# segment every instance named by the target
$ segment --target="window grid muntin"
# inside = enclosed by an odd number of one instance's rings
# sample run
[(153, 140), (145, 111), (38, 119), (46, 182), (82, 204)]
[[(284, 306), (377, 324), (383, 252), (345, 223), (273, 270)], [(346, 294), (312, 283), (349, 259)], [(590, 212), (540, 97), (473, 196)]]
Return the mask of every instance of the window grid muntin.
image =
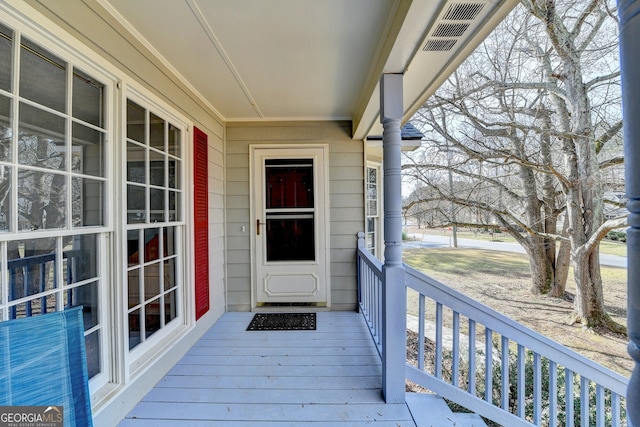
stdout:
[[(127, 198), (129, 198), (129, 187), (144, 190), (144, 217), (137, 222), (131, 222), (131, 212), (127, 203), (126, 210), (127, 234), (137, 230), (138, 253), (137, 262), (127, 261), (126, 277), (127, 283), (127, 316), (129, 323), (129, 351), (138, 354), (146, 341), (181, 315), (180, 305), (182, 285), (180, 273), (182, 252), (181, 248), (182, 234), (183, 185), (181, 152), (186, 131), (175, 125), (160, 113), (146, 107), (149, 103), (129, 98), (126, 103), (127, 109), (127, 120), (135, 116), (139, 120), (144, 116), (144, 130), (135, 129), (136, 122), (131, 126), (127, 122), (127, 146), (124, 176), (127, 188)], [(159, 258), (149, 261), (144, 258), (145, 232), (150, 229), (157, 229), (160, 243)], [(151, 271), (149, 267), (158, 268), (158, 294), (146, 298), (145, 293), (145, 274)], [(163, 140), (162, 149), (158, 143), (154, 146), (150, 145), (152, 117), (157, 126), (157, 119), (163, 120), (162, 136)], [(154, 191), (163, 191), (162, 200), (163, 205), (161, 221), (157, 218), (152, 210), (151, 193)], [(149, 333), (147, 325), (147, 311), (157, 301), (159, 310), (151, 314), (159, 318), (160, 327)], [(175, 254), (164, 256), (165, 229), (173, 228)], [(165, 264), (171, 260), (174, 262), (175, 270), (172, 277), (174, 284), (170, 287), (165, 286)], [(152, 179), (152, 161), (161, 159), (162, 184)], [(144, 158), (144, 178), (133, 180), (130, 167), (135, 166), (140, 167), (139, 162)], [(130, 292), (133, 288), (129, 283), (131, 272), (136, 272), (136, 287), (138, 294), (135, 304), (131, 302)], [(175, 171), (175, 186), (171, 185), (169, 177), (169, 162), (176, 162), (178, 166)], [(178, 194), (176, 212), (173, 216), (170, 207), (170, 193)], [(134, 162), (130, 162), (129, 155), (134, 152), (129, 147), (140, 149)], [(169, 307), (175, 314), (168, 322), (166, 310), (168, 302), (173, 304)], [(144, 142), (129, 137), (131, 130), (137, 138), (144, 134)], [(131, 107), (137, 109), (131, 115), (128, 109)], [(143, 116), (138, 109), (144, 109)]]
[[(0, 231), (0, 250), (2, 254), (0, 264), (0, 321), (8, 319), (11, 314), (8, 306), (22, 304), (29, 300), (55, 297), (55, 308), (59, 311), (64, 303), (64, 295), (69, 290), (78, 288), (85, 285), (84, 281), (67, 285), (63, 280), (63, 270), (62, 241), (70, 237), (85, 234), (95, 234), (97, 250), (105, 255), (106, 246), (105, 242), (108, 237), (107, 222), (108, 214), (103, 202), (102, 222), (99, 226), (71, 229), (72, 213), (71, 185), (66, 185), (65, 224), (61, 229), (42, 231), (31, 231), (18, 232), (17, 197), (18, 172), (21, 168), (25, 170), (34, 170), (19, 164), (17, 148), (18, 132), (20, 116), (18, 107), (20, 103), (31, 106), (63, 118), (66, 127), (64, 141), (66, 160), (65, 171), (56, 169), (55, 173), (64, 175), (66, 182), (70, 183), (72, 178), (85, 175), (70, 172), (71, 140), (72, 134), (70, 130), (74, 123), (80, 123), (95, 129), (103, 135), (103, 145), (101, 149), (102, 161), (107, 164), (107, 148), (109, 132), (106, 125), (109, 120), (106, 104), (111, 86), (96, 80), (100, 85), (101, 94), (98, 109), (102, 125), (99, 127), (71, 117), (72, 105), (71, 99), (73, 87), (70, 83), (74, 76), (75, 62), (81, 62), (75, 56), (73, 60), (58, 55), (62, 50), (48, 39), (40, 38), (44, 43), (36, 39), (28, 38), (33, 44), (38, 46), (44, 53), (60, 59), (66, 64), (64, 111), (61, 112), (20, 96), (20, 80), (22, 32), (14, 28), (10, 60), (11, 79), (8, 90), (0, 89), (0, 94), (9, 99), (11, 113), (8, 126), (11, 131), (11, 157), (0, 162), (0, 167), (11, 170), (11, 189), (8, 196), (10, 211), (8, 229)], [(57, 277), (57, 287), (19, 300), (8, 301), (9, 274), (8, 270), (7, 247), (10, 242), (17, 240), (26, 241), (39, 239), (52, 236), (56, 241), (53, 272)], [(94, 279), (89, 280), (96, 283), (97, 303), (97, 324), (85, 332), (85, 342), (95, 331), (99, 346), (97, 354), (99, 370), (91, 380), (92, 385), (106, 383), (106, 378), (104, 358), (108, 344), (106, 338), (108, 334), (104, 330), (106, 312), (105, 269), (101, 264), (106, 256), (98, 258)], [(108, 170), (105, 166), (104, 176), (99, 178), (89, 175), (90, 179), (98, 179), (104, 182), (105, 196), (108, 188)], [(102, 75), (105, 81), (114, 81), (99, 72), (90, 71), (87, 75)], [(87, 68), (95, 70), (93, 66)]]

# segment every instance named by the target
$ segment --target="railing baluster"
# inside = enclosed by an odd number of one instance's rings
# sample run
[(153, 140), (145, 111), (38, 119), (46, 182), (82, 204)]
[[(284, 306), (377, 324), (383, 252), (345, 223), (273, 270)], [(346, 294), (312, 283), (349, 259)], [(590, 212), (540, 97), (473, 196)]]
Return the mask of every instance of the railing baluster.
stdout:
[(459, 388), (459, 372), (460, 350), (460, 317), (458, 312), (453, 311), (453, 323), (452, 364), (452, 385)]
[[(9, 268), (9, 301), (13, 301), (15, 298), (15, 287), (17, 286), (16, 279), (16, 269), (12, 268)], [(17, 310), (15, 305), (12, 305), (9, 310), (9, 319), (16, 319), (17, 315)]]
[(375, 322), (377, 314), (376, 310), (377, 306), (376, 301), (376, 296), (377, 290), (375, 284), (376, 279), (373, 273), (370, 269), (367, 269), (367, 288), (368, 288), (366, 297), (367, 315), (370, 324), (374, 331), (377, 337), (377, 326)]
[(574, 378), (573, 371), (565, 367), (565, 404), (566, 422), (568, 426), (573, 425), (574, 421), (574, 396), (573, 398)]
[(376, 277), (376, 287), (375, 285), (376, 290), (375, 294), (376, 306), (377, 310), (373, 310), (377, 312), (376, 321), (376, 329), (378, 340), (378, 345), (381, 349), (383, 336), (382, 335), (383, 333), (382, 323), (383, 319), (382, 308), (382, 295), (383, 291), (382, 286), (382, 279)]
[(590, 426), (589, 413), (589, 380), (585, 377), (581, 375), (580, 384), (580, 404), (581, 422), (581, 426), (588, 427)]
[(362, 264), (361, 257), (358, 251), (356, 251), (356, 269), (357, 291), (357, 310), (360, 311), (361, 309), (361, 304), (363, 300), (363, 287), (362, 268)]
[(468, 318), (469, 326), (469, 353), (468, 358), (469, 362), (468, 385), (468, 391), (471, 395), (476, 396), (476, 324), (474, 320)]
[(367, 312), (368, 310), (368, 317), (370, 325), (375, 337), (376, 341), (376, 345), (380, 346), (379, 345), (379, 331), (377, 323), (378, 309), (377, 300), (377, 296), (376, 279), (372, 271), (369, 270), (370, 277), (369, 282), (370, 289), (368, 293), (368, 302), (369, 306)]
[(509, 340), (506, 336), (502, 336), (501, 341), (501, 408), (507, 411), (509, 410), (509, 369), (510, 365), (509, 354)]
[[(44, 262), (40, 264), (40, 285), (39, 290), (41, 293), (45, 291), (46, 285), (46, 278), (45, 274), (46, 270), (46, 263)], [(42, 297), (40, 298), (41, 310), (41, 314), (45, 314), (47, 310), (46, 309), (46, 297)], [(54, 279), (55, 277), (55, 270), (54, 272)], [(54, 288), (56, 288), (55, 284), (54, 283)]]
[(442, 337), (443, 333), (442, 330), (443, 326), (442, 309), (442, 304), (436, 301), (436, 346), (435, 353), (436, 357), (435, 364), (435, 376), (438, 378), (442, 378), (442, 357), (443, 353), (442, 344)]
[[(469, 395), (483, 399), (460, 399), (471, 410), (503, 425), (524, 426), (540, 425), (548, 414), (550, 427), (561, 425), (602, 426), (619, 426), (625, 422), (619, 418), (626, 416), (628, 425), (628, 405), (623, 396), (626, 379), (549, 340), (490, 309), (407, 267), (405, 277), (407, 287), (418, 292), (419, 306), (419, 322), (418, 369), (407, 367), (408, 378), (433, 391), (455, 401), (465, 389)], [(359, 303), (380, 353), (382, 328), (380, 324), (382, 300), (382, 267), (378, 260), (359, 249)], [(426, 349), (424, 345), (426, 308), (427, 298), (435, 304), (436, 344), (436, 369), (433, 374), (424, 370)], [(452, 361), (451, 384), (441, 380), (444, 375), (444, 309), (452, 311)], [(501, 394), (493, 404), (494, 373), (493, 358), (494, 350), (493, 343), (494, 333), (500, 337), (501, 355)], [(468, 321), (468, 370), (461, 372), (464, 365), (461, 337), (461, 322)], [(477, 323), (484, 327), (484, 359), (477, 360)], [(482, 368), (484, 362), (484, 397), (478, 393), (477, 369)], [(513, 367), (510, 343), (518, 345)], [(561, 388), (561, 370), (564, 370), (565, 389), (563, 398)], [(510, 410), (509, 403), (517, 396), (517, 410)], [(468, 374), (468, 385), (460, 386), (460, 377)], [(590, 401), (592, 383), (595, 388), (595, 407)], [(527, 378), (527, 368), (531, 369), (533, 363), (533, 378)], [(582, 403), (577, 414), (575, 404), (579, 399)], [(549, 363), (549, 373), (544, 379), (542, 375)], [(542, 393), (549, 391), (549, 398), (542, 399)], [(512, 392), (512, 383), (516, 384), (516, 391)], [(512, 370), (517, 371), (517, 382)], [(590, 411), (596, 414), (590, 420)], [(562, 422), (557, 418), (567, 416)], [(548, 378), (549, 386), (543, 385)], [(610, 413), (612, 421), (607, 421)]]
[(485, 327), (485, 401), (492, 403), (493, 379), (493, 373), (492, 352), (493, 348), (492, 343), (492, 332), (490, 328)]
[[(25, 297), (29, 295), (28, 289), (28, 285), (31, 281), (31, 266), (28, 265), (24, 267), (24, 271), (23, 280), (24, 280), (23, 287), (24, 291), (23, 296)], [(32, 317), (32, 300), (30, 300), (25, 303), (25, 313), (27, 317)]]
[(367, 316), (368, 321), (370, 324), (372, 320), (371, 318), (372, 314), (371, 309), (374, 307), (373, 302), (373, 294), (374, 290), (373, 279), (373, 273), (367, 268), (366, 264), (363, 264), (363, 268), (364, 270), (363, 275), (365, 282), (365, 296), (363, 301), (365, 308), (365, 312)]
[(596, 427), (605, 427), (605, 403), (604, 388), (600, 384), (596, 384)]
[(373, 277), (373, 273), (369, 270), (368, 270), (366, 265), (362, 265), (365, 270), (364, 274), (365, 284), (365, 296), (364, 300), (365, 312), (367, 316), (368, 321), (371, 325), (372, 319), (372, 313), (371, 311), (374, 306), (373, 303), (373, 294), (374, 290)]
[(549, 426), (553, 427), (557, 426), (558, 406), (558, 381), (557, 364), (553, 361), (549, 360), (549, 365)]
[[(377, 314), (376, 296), (377, 290), (375, 284), (376, 278), (371, 270), (367, 270), (367, 287), (368, 287), (366, 300), (367, 310), (367, 317), (370, 324), (376, 336), (378, 332), (377, 327), (375, 323)], [(366, 265), (365, 268), (369, 268)]]
[(534, 401), (534, 424), (540, 425), (541, 421), (542, 405), (541, 401), (542, 389), (542, 373), (541, 358), (539, 354), (534, 352), (533, 356), (534, 358), (534, 393), (533, 397)]
[(620, 397), (616, 392), (611, 391), (611, 405), (612, 423), (612, 427), (619, 427), (620, 425), (621, 414), (620, 411)]
[(525, 414), (525, 350), (522, 345), (518, 344), (517, 355), (517, 379), (518, 401), (518, 415), (520, 418), (524, 418)]
[(378, 301), (379, 296), (378, 295), (379, 289), (378, 291), (377, 282), (378, 280), (375, 276), (371, 270), (370, 273), (370, 283), (371, 291), (370, 289), (369, 315), (372, 327), (375, 333), (375, 337), (379, 337), (380, 331), (378, 327), (378, 318), (379, 314), (378, 309), (379, 306)]
[(424, 370), (425, 348), (424, 349), (425, 337), (425, 297), (423, 294), (419, 294), (419, 314), (418, 318), (419, 323), (418, 332), (418, 369)]

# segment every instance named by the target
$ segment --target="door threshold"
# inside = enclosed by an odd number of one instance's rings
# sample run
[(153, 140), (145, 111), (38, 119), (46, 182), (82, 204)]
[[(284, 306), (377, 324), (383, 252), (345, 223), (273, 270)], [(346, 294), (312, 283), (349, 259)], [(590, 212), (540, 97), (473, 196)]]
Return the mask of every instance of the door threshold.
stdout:
[(326, 305), (326, 303), (258, 303), (261, 305), (251, 308), (253, 312), (309, 312), (332, 311)]

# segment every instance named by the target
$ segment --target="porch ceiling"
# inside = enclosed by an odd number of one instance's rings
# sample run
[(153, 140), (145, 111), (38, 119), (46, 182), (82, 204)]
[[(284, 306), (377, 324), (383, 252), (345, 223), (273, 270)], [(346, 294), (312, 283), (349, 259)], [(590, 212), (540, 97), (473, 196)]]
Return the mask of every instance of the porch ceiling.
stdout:
[[(405, 107), (407, 119), (466, 55), (515, 4), (514, 0), (490, 1), (485, 0), (449, 1), (416, 0), (147, 0), (100, 0), (102, 4), (193, 88), (226, 121), (324, 120), (329, 119), (352, 120), (355, 138), (382, 133), (378, 123), (379, 106), (378, 83), (381, 72), (405, 73)], [(451, 50), (426, 52), (422, 48), (451, 3), (482, 5), (482, 13), (470, 20), (470, 25)]]

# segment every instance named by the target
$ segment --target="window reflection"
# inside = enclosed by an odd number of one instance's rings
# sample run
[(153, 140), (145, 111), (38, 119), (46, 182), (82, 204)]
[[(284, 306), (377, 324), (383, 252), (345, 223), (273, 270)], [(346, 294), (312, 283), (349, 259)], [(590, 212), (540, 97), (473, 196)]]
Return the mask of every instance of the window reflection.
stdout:
[(64, 61), (32, 42), (23, 38), (22, 40), (20, 64), (20, 95), (23, 97), (61, 112), (65, 112), (67, 85), (66, 73), (67, 67)]
[(12, 142), (13, 132), (11, 126), (12, 115), (11, 100), (8, 98), (0, 95), (0, 161), (9, 161), (12, 157)]
[(74, 69), (74, 74), (72, 95), (73, 109), (72, 114), (74, 117), (96, 126), (103, 127), (103, 99), (104, 85), (94, 79), (81, 71)]
[(267, 219), (267, 261), (306, 261), (315, 260), (314, 223), (313, 218), (299, 219), (279, 219)]
[(12, 63), (11, 59), (12, 55), (13, 31), (0, 24), (0, 89), (11, 91), (12, 71)]
[[(9, 96), (0, 95), (0, 220), (0, 229), (5, 237), (6, 258), (0, 266), (3, 279), (0, 284), (0, 319), (12, 319), (40, 315), (78, 305), (83, 305), (87, 359), (90, 378), (102, 372), (101, 347), (104, 343), (100, 309), (104, 304), (100, 297), (105, 268), (99, 242), (111, 230), (103, 230), (90, 234), (78, 227), (104, 225), (106, 144), (104, 85), (20, 34), (0, 25), (0, 89), (9, 92)], [(30, 233), (28, 240), (22, 231), (43, 231), (56, 229), (55, 237), (33, 238), (38, 233)], [(20, 101), (14, 108), (13, 100)]]

